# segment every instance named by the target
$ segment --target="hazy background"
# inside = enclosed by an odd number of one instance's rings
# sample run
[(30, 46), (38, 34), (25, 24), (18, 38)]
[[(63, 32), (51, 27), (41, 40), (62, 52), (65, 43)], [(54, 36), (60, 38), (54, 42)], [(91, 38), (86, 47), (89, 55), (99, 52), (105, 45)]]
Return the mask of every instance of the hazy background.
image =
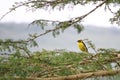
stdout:
[[(39, 45), (39, 47), (32, 48), (31, 50), (34, 51), (44, 49), (50, 50), (59, 49), (65, 49), (71, 51), (80, 51), (77, 46), (77, 40), (80, 39), (86, 39), (86, 38), (90, 40), (95, 44), (96, 48), (114, 48), (120, 50), (120, 29), (113, 27), (106, 28), (104, 27), (88, 25), (84, 25), (85, 27), (84, 31), (82, 31), (79, 35), (77, 32), (74, 28), (70, 28), (66, 30), (64, 30), (66, 31), (55, 38), (53, 37), (51, 33), (48, 33), (47, 35), (39, 37), (37, 40), (37, 41)], [(44, 32), (39, 28), (41, 27), (35, 26), (30, 26), (29, 28), (27, 23), (0, 23), (0, 39), (16, 39), (14, 40), (20, 39), (24, 39), (28, 38), (28, 34), (31, 33), (29, 34), (36, 33), (40, 33)], [(91, 49), (90, 51), (92, 52)]]

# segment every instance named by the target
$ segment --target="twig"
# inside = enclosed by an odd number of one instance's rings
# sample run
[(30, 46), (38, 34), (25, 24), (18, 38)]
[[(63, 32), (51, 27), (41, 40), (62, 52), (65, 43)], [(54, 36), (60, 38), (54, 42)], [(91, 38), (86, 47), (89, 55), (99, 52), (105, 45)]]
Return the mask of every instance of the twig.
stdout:
[(46, 1), (40, 0), (41, 1), (37, 0), (35, 0), (31, 1), (33, 0), (28, 0), (28, 2), (25, 2), (13, 7), (7, 12), (3, 15), (2, 16), (0, 19), (0, 21), (7, 15), (13, 11), (20, 7), (25, 6), (28, 4), (33, 3), (37, 3), (37, 2), (41, 3), (42, 7), (46, 5), (46, 4), (50, 4), (51, 5), (55, 3), (62, 3), (62, 1), (60, 0), (55, 1), (57, 0), (53, 1), (55, 0), (51, 1), (44, 0)]
[(93, 12), (98, 8), (104, 4), (107, 0), (105, 0), (97, 6), (86, 14), (82, 16), (76, 18), (80, 20), (84, 18)]
[(109, 4), (107, 7), (110, 12), (114, 14), (115, 14), (117, 13), (113, 12), (109, 6)]
[(34, 40), (39, 37), (51, 32), (57, 30), (61, 28), (61, 26), (55, 28), (54, 29), (48, 30), (45, 31), (45, 32), (38, 35), (30, 39), (26, 40), (26, 42), (28, 42)]
[[(6, 41), (8, 40), (4, 41), (3, 40), (0, 44), (1, 45), (2, 44), (6, 44), (8, 47), (9, 45), (10, 51), (13, 47), (13, 49), (17, 49), (22, 50), (26, 53), (27, 53), (27, 54), (30, 58), (29, 50), (27, 50), (27, 47), (25, 47), (17, 45), (18, 44), (28, 44), (22, 40), (16, 41), (10, 40)], [(2, 54), (5, 55), (10, 55), (8, 54)], [(13, 45), (14, 42), (16, 45)]]

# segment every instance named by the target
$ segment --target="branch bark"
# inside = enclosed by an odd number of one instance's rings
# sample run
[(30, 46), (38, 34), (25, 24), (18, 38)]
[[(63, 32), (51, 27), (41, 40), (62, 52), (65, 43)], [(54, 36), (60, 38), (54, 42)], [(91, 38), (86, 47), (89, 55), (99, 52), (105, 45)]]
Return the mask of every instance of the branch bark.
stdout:
[[(86, 73), (82, 73), (74, 75), (64, 76), (57, 77), (45, 78), (41, 78), (31, 77), (27, 77), (26, 80), (73, 80), (82, 79), (94, 77), (99, 76), (107, 76), (114, 75), (118, 73), (120, 73), (120, 70), (108, 70), (110, 71), (106, 70), (103, 70), (99, 71)], [(20, 80), (23, 79), (19, 77), (15, 77), (16, 80)]]

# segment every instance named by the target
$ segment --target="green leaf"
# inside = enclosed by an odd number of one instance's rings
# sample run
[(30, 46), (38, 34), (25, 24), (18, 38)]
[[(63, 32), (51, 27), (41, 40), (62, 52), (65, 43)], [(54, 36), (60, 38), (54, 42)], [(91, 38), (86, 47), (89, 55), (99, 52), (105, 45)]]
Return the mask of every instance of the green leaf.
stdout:
[(81, 24), (77, 24), (77, 23), (73, 25), (75, 29), (76, 29), (78, 33), (82, 33), (80, 32), (84, 30), (84, 26)]

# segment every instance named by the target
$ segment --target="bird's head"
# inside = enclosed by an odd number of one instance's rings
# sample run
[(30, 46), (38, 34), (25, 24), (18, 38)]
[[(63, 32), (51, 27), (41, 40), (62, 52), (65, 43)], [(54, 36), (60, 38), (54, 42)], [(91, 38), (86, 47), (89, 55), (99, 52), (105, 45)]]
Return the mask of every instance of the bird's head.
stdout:
[(82, 40), (79, 40), (77, 41), (78, 43), (83, 42)]

